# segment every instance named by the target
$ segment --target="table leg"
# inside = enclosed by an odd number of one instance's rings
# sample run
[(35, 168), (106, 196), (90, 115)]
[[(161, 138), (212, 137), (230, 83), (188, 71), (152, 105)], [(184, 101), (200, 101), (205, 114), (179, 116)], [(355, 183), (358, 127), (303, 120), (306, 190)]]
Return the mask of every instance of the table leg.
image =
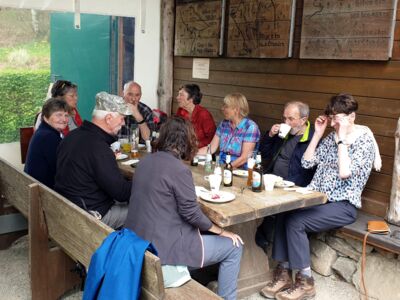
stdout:
[(243, 240), (244, 244), (243, 254), (241, 262), (241, 266), (238, 281), (238, 298), (242, 298), (258, 292), (264, 287), (269, 277), (269, 272), (268, 257), (262, 249), (255, 244), (255, 234), (259, 221), (254, 220), (245, 223), (233, 225), (227, 228), (229, 230), (240, 235)]

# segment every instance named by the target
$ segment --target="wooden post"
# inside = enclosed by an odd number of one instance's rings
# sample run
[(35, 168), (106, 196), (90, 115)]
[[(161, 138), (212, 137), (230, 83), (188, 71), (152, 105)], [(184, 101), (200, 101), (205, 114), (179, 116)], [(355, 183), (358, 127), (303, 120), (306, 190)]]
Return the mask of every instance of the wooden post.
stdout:
[(161, 0), (161, 19), (162, 25), (161, 35), (159, 81), (157, 95), (158, 93), (159, 108), (169, 115), (172, 113), (173, 81), (173, 52), (174, 30), (174, 14), (175, 0)]
[(80, 283), (80, 279), (77, 275), (72, 273), (71, 270), (75, 264), (63, 251), (58, 248), (49, 248), (49, 236), (39, 194), (39, 186), (35, 183), (30, 185), (29, 224), (29, 256), (32, 299), (48, 300), (57, 299), (70, 289), (74, 288)]
[(391, 193), (390, 204), (386, 219), (388, 220), (388, 222), (396, 225), (400, 225), (400, 144), (399, 146), (400, 140), (400, 118), (399, 118), (395, 135), (395, 147), (394, 164), (393, 168), (392, 187)]

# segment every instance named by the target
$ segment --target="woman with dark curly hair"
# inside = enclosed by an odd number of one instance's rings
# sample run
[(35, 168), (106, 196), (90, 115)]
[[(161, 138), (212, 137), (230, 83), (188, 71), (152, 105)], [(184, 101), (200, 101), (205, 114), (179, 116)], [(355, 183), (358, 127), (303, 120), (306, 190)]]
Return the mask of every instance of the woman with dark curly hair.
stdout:
[[(51, 91), (51, 98), (62, 99), (67, 103), (70, 108), (70, 114), (68, 120), (68, 124), (66, 128), (62, 132), (65, 137), (68, 133), (72, 130), (82, 125), (82, 120), (77, 109), (77, 100), (78, 102), (77, 90), (78, 86), (66, 80), (57, 80), (53, 85)], [(39, 113), (35, 121), (35, 129), (37, 129), (43, 120), (42, 113)]]
[(196, 140), (193, 128), (190, 122), (179, 117), (172, 117), (161, 127), (160, 134), (155, 147), (156, 151), (142, 159), (137, 167), (133, 181), (128, 215), (125, 226), (131, 229), (144, 239), (151, 241), (156, 248), (162, 265), (181, 265), (193, 268), (199, 268), (220, 262), (218, 294), (225, 299), (236, 299), (237, 280), (242, 252), (242, 240), (238, 235), (223, 229), (214, 224), (203, 214), (197, 201), (192, 175), (188, 166), (181, 161), (190, 159), (197, 153)]
[(208, 145), (211, 141), (215, 133), (216, 129), (215, 122), (210, 112), (205, 108), (200, 105), (202, 98), (202, 94), (198, 85), (194, 84), (186, 84), (179, 89), (178, 96), (176, 97), (179, 107), (176, 115), (191, 121), (193, 125), (196, 135), (198, 142), (198, 147), (200, 148)]

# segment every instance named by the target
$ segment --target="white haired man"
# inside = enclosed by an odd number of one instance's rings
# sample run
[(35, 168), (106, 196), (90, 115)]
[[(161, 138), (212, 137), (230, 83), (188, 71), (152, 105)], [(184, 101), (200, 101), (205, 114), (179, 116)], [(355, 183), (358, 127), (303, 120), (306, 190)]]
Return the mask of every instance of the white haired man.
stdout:
[(139, 84), (133, 81), (128, 81), (124, 86), (123, 94), (123, 98), (127, 104), (131, 104), (132, 113), (133, 114), (125, 117), (125, 125), (122, 129), (121, 134), (127, 134), (129, 128), (133, 125), (137, 125), (139, 129), (140, 133), (141, 141), (150, 139), (151, 132), (155, 130), (155, 125), (153, 120), (153, 116), (151, 108), (147, 106), (147, 105), (140, 101), (142, 96), (141, 87)]
[(57, 159), (57, 170), (55, 178), (55, 190), (77, 205), (91, 213), (113, 228), (119, 228), (124, 224), (127, 214), (129, 200), (131, 192), (131, 182), (125, 179), (120, 172), (113, 152), (109, 146), (116, 141), (117, 134), (125, 123), (123, 118), (131, 113), (131, 109), (121, 97), (101, 92), (96, 95), (96, 105), (93, 111), (91, 122), (85, 120), (81, 127), (71, 132), (62, 142), (58, 148)]

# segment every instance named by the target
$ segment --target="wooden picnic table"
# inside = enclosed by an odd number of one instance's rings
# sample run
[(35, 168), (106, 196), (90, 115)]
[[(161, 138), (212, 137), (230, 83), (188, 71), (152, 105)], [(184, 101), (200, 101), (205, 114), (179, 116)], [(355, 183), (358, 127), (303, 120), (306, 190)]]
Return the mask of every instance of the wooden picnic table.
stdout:
[[(255, 244), (255, 232), (263, 217), (300, 208), (326, 203), (326, 195), (319, 192), (313, 192), (309, 194), (303, 194), (293, 191), (286, 191), (281, 188), (276, 188), (272, 191), (263, 191), (257, 194), (246, 188), (247, 179), (234, 176), (233, 187), (225, 187), (221, 186), (221, 190), (230, 192), (235, 194), (235, 200), (225, 203), (217, 204), (204, 201), (199, 198), (198, 200), (204, 213), (216, 224), (240, 235), (244, 242), (244, 248), (238, 282), (238, 297), (241, 298), (259, 291), (264, 287), (269, 277), (269, 272), (268, 259), (264, 251)], [(195, 185), (209, 188), (209, 184), (204, 178), (204, 167), (200, 166), (195, 167), (189, 166), (192, 172)], [(126, 177), (132, 177), (136, 168), (119, 164), (122, 172)]]

